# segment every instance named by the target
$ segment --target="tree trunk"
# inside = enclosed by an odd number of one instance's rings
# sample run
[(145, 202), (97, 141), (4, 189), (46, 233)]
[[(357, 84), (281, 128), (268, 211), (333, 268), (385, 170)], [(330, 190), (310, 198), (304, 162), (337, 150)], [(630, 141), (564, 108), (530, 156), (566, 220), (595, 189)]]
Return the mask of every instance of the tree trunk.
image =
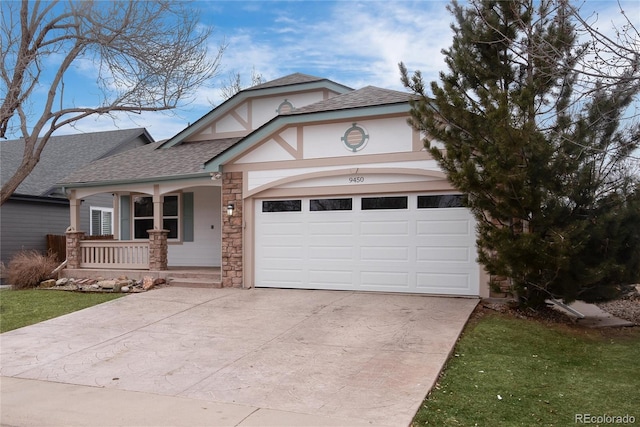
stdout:
[(21, 183), (31, 172), (34, 168), (37, 162), (29, 162), (34, 164), (32, 165), (22, 165), (8, 181), (3, 184), (0, 190), (0, 206), (4, 204), (8, 200), (18, 187)]

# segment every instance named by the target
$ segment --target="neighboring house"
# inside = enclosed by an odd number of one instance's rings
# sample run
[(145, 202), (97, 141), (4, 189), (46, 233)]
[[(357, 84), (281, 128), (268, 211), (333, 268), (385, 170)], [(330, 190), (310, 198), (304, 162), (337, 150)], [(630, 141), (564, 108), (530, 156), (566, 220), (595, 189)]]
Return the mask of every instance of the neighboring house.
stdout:
[[(368, 86), (356, 91), (327, 79), (300, 74), (294, 74), (241, 91), (171, 139), (95, 162), (65, 178), (63, 185), (69, 189), (73, 225), (78, 231), (67, 234), (74, 243), (68, 248), (69, 275), (77, 274), (79, 269), (96, 268), (143, 269), (158, 273), (173, 267), (221, 267), (223, 286), (302, 288), (400, 292), (455, 295), (488, 296), (487, 278), (476, 261), (475, 222), (469, 211), (461, 206), (461, 195), (451, 185), (423, 145), (422, 136), (408, 124), (410, 94)], [(120, 240), (103, 249), (81, 240), (83, 228), (74, 218), (78, 200), (100, 193), (114, 194), (115, 235)], [(102, 249), (106, 255), (94, 256)]]
[[(8, 201), (0, 207), (0, 237), (1, 261), (6, 264), (14, 253), (23, 249), (46, 251), (46, 234), (63, 235), (70, 224), (69, 201), (63, 190), (57, 183), (72, 172), (85, 166), (94, 161), (154, 142), (152, 138), (144, 128), (58, 136), (53, 136), (48, 142), (43, 151), (39, 162), (30, 175), (22, 182)], [(80, 216), (80, 227), (89, 234), (97, 235), (112, 234), (113, 203), (111, 194), (101, 194), (85, 198), (81, 203)], [(2, 183), (6, 182), (18, 168), (22, 159), (24, 147), (22, 140), (0, 141), (1, 177)]]

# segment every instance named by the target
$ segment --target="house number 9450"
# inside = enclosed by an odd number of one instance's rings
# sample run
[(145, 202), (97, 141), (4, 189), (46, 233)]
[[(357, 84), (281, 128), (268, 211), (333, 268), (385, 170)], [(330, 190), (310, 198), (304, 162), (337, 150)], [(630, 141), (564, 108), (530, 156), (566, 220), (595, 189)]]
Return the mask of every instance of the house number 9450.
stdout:
[(363, 183), (365, 179), (364, 178), (363, 176), (353, 176), (348, 178), (349, 179), (349, 183)]

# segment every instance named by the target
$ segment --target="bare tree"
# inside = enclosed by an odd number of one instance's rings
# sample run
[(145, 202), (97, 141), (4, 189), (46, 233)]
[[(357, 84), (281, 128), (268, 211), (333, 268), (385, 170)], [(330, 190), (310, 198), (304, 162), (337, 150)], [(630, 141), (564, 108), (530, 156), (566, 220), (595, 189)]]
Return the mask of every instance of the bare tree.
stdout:
[[(594, 13), (585, 18), (581, 17), (581, 9), (587, 7), (590, 3), (584, 3), (580, 8), (574, 7), (571, 14), (576, 23), (576, 30), (580, 38), (587, 41), (583, 46), (585, 54), (577, 65), (584, 83), (588, 88), (592, 89), (596, 82), (601, 86), (612, 86), (624, 81), (629, 85), (640, 86), (640, 32), (635, 21), (628, 16), (623, 7), (618, 0), (618, 6), (621, 18), (619, 18), (620, 23), (602, 22), (600, 16)], [(605, 31), (602, 27), (610, 31)]]
[[(229, 99), (237, 93), (244, 89), (242, 82), (241, 74), (238, 72), (234, 73), (230, 73), (228, 80), (221, 88), (221, 95), (224, 100)], [(251, 72), (251, 82), (249, 88), (265, 82), (264, 81), (263, 76), (256, 71), (254, 66)]]
[[(0, 56), (0, 137), (5, 138), (9, 135), (21, 135), (25, 145), (21, 165), (0, 190), (0, 205), (5, 202), (36, 165), (51, 135), (57, 130), (89, 116), (122, 112), (136, 113), (174, 109), (193, 95), (196, 89), (217, 74), (224, 45), (219, 45), (211, 55), (207, 46), (212, 29), (199, 25), (199, 15), (184, 2), (171, 0), (102, 2), (96, 1), (59, 1), (45, 2), (24, 0), (20, 2), (4, 2), (1, 7)], [(89, 62), (96, 72), (96, 85), (100, 100), (90, 107), (77, 105), (64, 94), (64, 80), (72, 68), (80, 65)], [(42, 96), (42, 86), (47, 87), (46, 95)]]

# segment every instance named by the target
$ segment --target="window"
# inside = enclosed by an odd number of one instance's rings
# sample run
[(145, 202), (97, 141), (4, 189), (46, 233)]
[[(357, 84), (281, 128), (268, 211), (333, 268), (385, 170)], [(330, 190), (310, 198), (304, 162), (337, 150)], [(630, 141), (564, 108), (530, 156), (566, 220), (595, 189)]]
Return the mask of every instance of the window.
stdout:
[(301, 200), (280, 200), (276, 201), (262, 201), (262, 212), (300, 212), (302, 207)]
[(310, 199), (310, 211), (333, 211), (352, 210), (352, 198), (344, 198), (340, 199)]
[(462, 207), (464, 206), (463, 202), (464, 196), (462, 195), (435, 195), (431, 196), (418, 196), (418, 209), (427, 208), (449, 208)]
[[(133, 198), (134, 234), (134, 239), (144, 239), (148, 238), (147, 230), (153, 229), (153, 217), (154, 213), (153, 200), (151, 196), (137, 196)], [(179, 201), (177, 195), (164, 196), (163, 209), (163, 228), (169, 230), (168, 239), (178, 239), (179, 209)]]
[(113, 235), (113, 208), (94, 207), (90, 207), (90, 235), (94, 236), (99, 235)]
[(408, 197), (404, 196), (397, 197), (363, 197), (361, 200), (361, 210), (371, 210), (394, 209), (407, 209), (408, 203)]
[(179, 208), (178, 195), (174, 195), (170, 196), (164, 196), (163, 213), (163, 228), (169, 231), (168, 238), (178, 238), (178, 229), (179, 219), (178, 221)]

